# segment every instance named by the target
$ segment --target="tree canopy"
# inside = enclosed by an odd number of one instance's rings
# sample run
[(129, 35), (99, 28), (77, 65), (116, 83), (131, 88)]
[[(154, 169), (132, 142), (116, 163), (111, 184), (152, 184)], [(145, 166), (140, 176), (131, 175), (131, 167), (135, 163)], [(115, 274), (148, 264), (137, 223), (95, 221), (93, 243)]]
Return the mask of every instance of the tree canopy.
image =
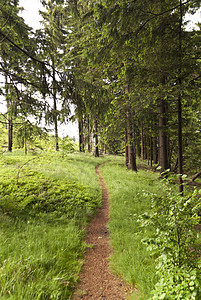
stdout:
[(19, 15), (19, 1), (6, 1), (2, 4), (0, 30), (1, 39), (0, 46), (0, 71), (4, 78), (1, 92), (7, 104), (7, 120), (10, 124), (10, 132), (16, 115), (28, 118), (30, 114), (39, 120), (44, 117), (46, 122), (55, 124), (55, 149), (58, 150), (58, 121), (65, 122), (69, 119), (71, 105), (75, 106), (75, 114), (73, 118), (78, 120), (79, 127), (80, 151), (91, 150), (94, 145), (94, 153), (97, 157), (100, 151), (125, 154), (125, 162), (129, 169), (136, 171), (136, 155), (161, 167), (161, 173), (169, 169), (180, 174), (180, 189), (182, 193), (182, 176), (185, 170), (200, 171), (200, 146), (201, 142), (200, 113), (201, 104), (200, 95), (200, 81), (201, 75), (200, 66), (200, 23), (193, 31), (187, 28), (186, 14), (194, 14), (200, 7), (201, 1), (164, 0), (128, 1), (101, 0), (97, 1), (77, 0), (47, 0), (42, 2), (44, 10), (41, 14), (43, 19), (41, 29), (34, 32)]

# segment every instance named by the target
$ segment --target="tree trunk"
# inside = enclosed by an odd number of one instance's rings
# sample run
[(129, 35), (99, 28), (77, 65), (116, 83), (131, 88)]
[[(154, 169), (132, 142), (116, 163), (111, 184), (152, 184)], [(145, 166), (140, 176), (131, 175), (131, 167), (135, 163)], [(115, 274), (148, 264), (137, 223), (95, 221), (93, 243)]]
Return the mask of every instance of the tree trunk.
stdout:
[(127, 132), (128, 142), (127, 140), (128, 148), (128, 159), (129, 157), (128, 165), (128, 169), (130, 169), (134, 171), (137, 171), (136, 159), (135, 150), (135, 146), (133, 132), (133, 124), (131, 118), (131, 114), (129, 110), (127, 113)]
[(7, 113), (7, 128), (8, 132), (7, 130), (8, 136), (8, 151), (11, 152), (12, 152), (13, 144), (13, 126), (12, 115), (10, 111), (10, 101), (8, 97), (8, 90), (9, 92), (8, 83), (8, 79), (6, 74), (5, 79), (5, 89), (6, 97)]
[(141, 129), (141, 159), (145, 160), (143, 159), (145, 159), (144, 154), (144, 133), (143, 124), (142, 122)]
[(84, 131), (83, 121), (82, 119), (78, 121), (79, 129), (79, 151), (81, 152), (85, 152), (84, 147), (84, 134), (83, 130)]
[[(136, 158), (135, 148), (134, 135), (135, 130), (134, 129), (134, 119), (132, 116), (131, 109), (132, 108), (128, 107), (128, 111), (126, 112), (127, 126), (127, 137), (128, 155), (128, 169), (130, 169), (134, 171), (137, 171)], [(131, 90), (129, 83), (126, 87), (125, 92), (125, 94), (129, 95), (131, 91)]]
[(54, 96), (54, 123), (55, 139), (55, 151), (58, 151), (59, 150), (58, 137), (58, 129), (57, 114), (57, 108), (56, 99)]
[(179, 191), (182, 195), (183, 193), (183, 182), (182, 178), (183, 172), (183, 158), (182, 141), (182, 108), (181, 99), (179, 95), (178, 102), (178, 163), (179, 181)]
[(140, 140), (140, 134), (139, 130), (137, 130), (136, 135), (137, 135), (137, 139), (136, 152), (137, 157), (140, 158), (141, 153)]
[(129, 161), (128, 152), (128, 133), (126, 128), (125, 133), (125, 164), (128, 168)]
[(94, 121), (94, 155), (95, 157), (99, 157), (99, 153), (98, 142), (98, 123), (96, 118)]
[(26, 126), (25, 124), (25, 129), (24, 142), (25, 151), (25, 155), (27, 155), (27, 135), (26, 130)]
[(153, 148), (152, 143), (153, 145), (153, 140), (151, 136), (150, 139), (150, 156), (151, 168), (153, 164)]
[(159, 164), (161, 167), (161, 172), (163, 172), (169, 168), (168, 155), (167, 136), (167, 132), (166, 134), (167, 128), (166, 107), (166, 103), (165, 100), (160, 100), (158, 104), (159, 123)]
[(8, 151), (11, 152), (12, 152), (13, 144), (13, 125), (12, 118), (9, 113), (7, 116), (8, 120), (8, 124), (7, 122), (8, 126)]
[(52, 60), (53, 62), (53, 119), (54, 123), (55, 139), (55, 151), (59, 151), (58, 136), (58, 129), (57, 112), (57, 93), (56, 80), (54, 66), (54, 60)]
[(87, 149), (90, 154), (91, 151), (91, 137), (90, 122), (88, 117), (87, 122)]
[(148, 148), (147, 137), (148, 136), (144, 135), (144, 159), (147, 160), (148, 156)]
[(178, 161), (179, 181), (179, 191), (183, 196), (183, 182), (182, 178), (183, 172), (183, 159), (182, 132), (182, 112), (181, 93), (181, 75), (182, 55), (182, 29), (183, 17), (182, 4), (182, 0), (180, 0), (180, 14), (179, 33), (179, 54), (180, 60), (179, 79), (179, 87), (178, 106)]
[(153, 164), (157, 164), (158, 161), (157, 156), (157, 139), (155, 136), (153, 139)]

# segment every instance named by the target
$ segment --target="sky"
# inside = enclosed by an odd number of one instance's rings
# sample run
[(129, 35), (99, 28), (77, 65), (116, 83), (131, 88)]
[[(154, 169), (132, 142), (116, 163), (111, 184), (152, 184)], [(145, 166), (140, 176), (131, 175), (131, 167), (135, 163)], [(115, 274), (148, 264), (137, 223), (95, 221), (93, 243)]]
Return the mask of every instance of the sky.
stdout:
[(188, 29), (192, 29), (195, 28), (195, 30), (197, 26), (194, 24), (200, 22), (201, 24), (201, 9), (200, 9), (193, 15), (187, 14), (186, 19), (187, 20), (189, 20), (190, 21), (187, 27)]
[(25, 8), (22, 14), (22, 15), (25, 20), (25, 21), (27, 24), (35, 29), (39, 29), (40, 28), (40, 24), (41, 18), (38, 11), (43, 9), (43, 7), (40, 1), (41, 0), (20, 0), (19, 2), (21, 7)]

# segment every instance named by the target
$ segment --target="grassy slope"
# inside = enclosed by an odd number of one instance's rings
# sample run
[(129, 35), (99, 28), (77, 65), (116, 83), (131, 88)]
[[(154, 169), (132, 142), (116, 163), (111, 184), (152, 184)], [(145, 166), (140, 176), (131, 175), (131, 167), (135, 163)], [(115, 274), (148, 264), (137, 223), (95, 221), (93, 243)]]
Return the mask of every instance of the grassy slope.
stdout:
[[(77, 281), (82, 261), (82, 257), (85, 247), (83, 240), (84, 230), (82, 229), (85, 225), (88, 217), (101, 202), (101, 192), (98, 179), (94, 169), (98, 162), (104, 161), (104, 159), (96, 159), (91, 156), (71, 154), (64, 158), (59, 154), (46, 154), (41, 157), (33, 157), (27, 156), (17, 153), (2, 155), (0, 172), (1, 180), (0, 203), (1, 210), (0, 215), (0, 299), (21, 299), (25, 300), (36, 299), (70, 299), (73, 288)], [(55, 211), (55, 202), (57, 207), (60, 211)], [(88, 199), (93, 202), (93, 206), (89, 203)], [(29, 204), (32, 199), (35, 205)], [(68, 211), (72, 208), (73, 214)]]

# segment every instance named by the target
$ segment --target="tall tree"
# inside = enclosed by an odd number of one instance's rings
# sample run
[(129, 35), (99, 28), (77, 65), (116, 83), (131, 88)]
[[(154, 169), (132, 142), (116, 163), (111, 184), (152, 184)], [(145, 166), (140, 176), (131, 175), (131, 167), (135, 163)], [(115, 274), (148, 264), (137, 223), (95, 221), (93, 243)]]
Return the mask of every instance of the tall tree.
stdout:
[(39, 50), (42, 58), (43, 59), (50, 62), (51, 66), (51, 70), (47, 76), (46, 84), (47, 82), (47, 89), (45, 93), (47, 96), (52, 98), (53, 103), (51, 111), (47, 105), (46, 121), (54, 124), (55, 140), (55, 150), (58, 151), (59, 150), (58, 139), (58, 123), (60, 119), (64, 121), (69, 114), (69, 108), (64, 90), (65, 86), (65, 75), (62, 69), (64, 64), (63, 59), (64, 54), (65, 50), (64, 45), (64, 40), (67, 33), (63, 27), (63, 19), (64, 9), (63, 1), (49, 0), (51, 1), (42, 1), (45, 11), (40, 11), (43, 18), (43, 26), (45, 27), (37, 32), (38, 36), (41, 46)]

